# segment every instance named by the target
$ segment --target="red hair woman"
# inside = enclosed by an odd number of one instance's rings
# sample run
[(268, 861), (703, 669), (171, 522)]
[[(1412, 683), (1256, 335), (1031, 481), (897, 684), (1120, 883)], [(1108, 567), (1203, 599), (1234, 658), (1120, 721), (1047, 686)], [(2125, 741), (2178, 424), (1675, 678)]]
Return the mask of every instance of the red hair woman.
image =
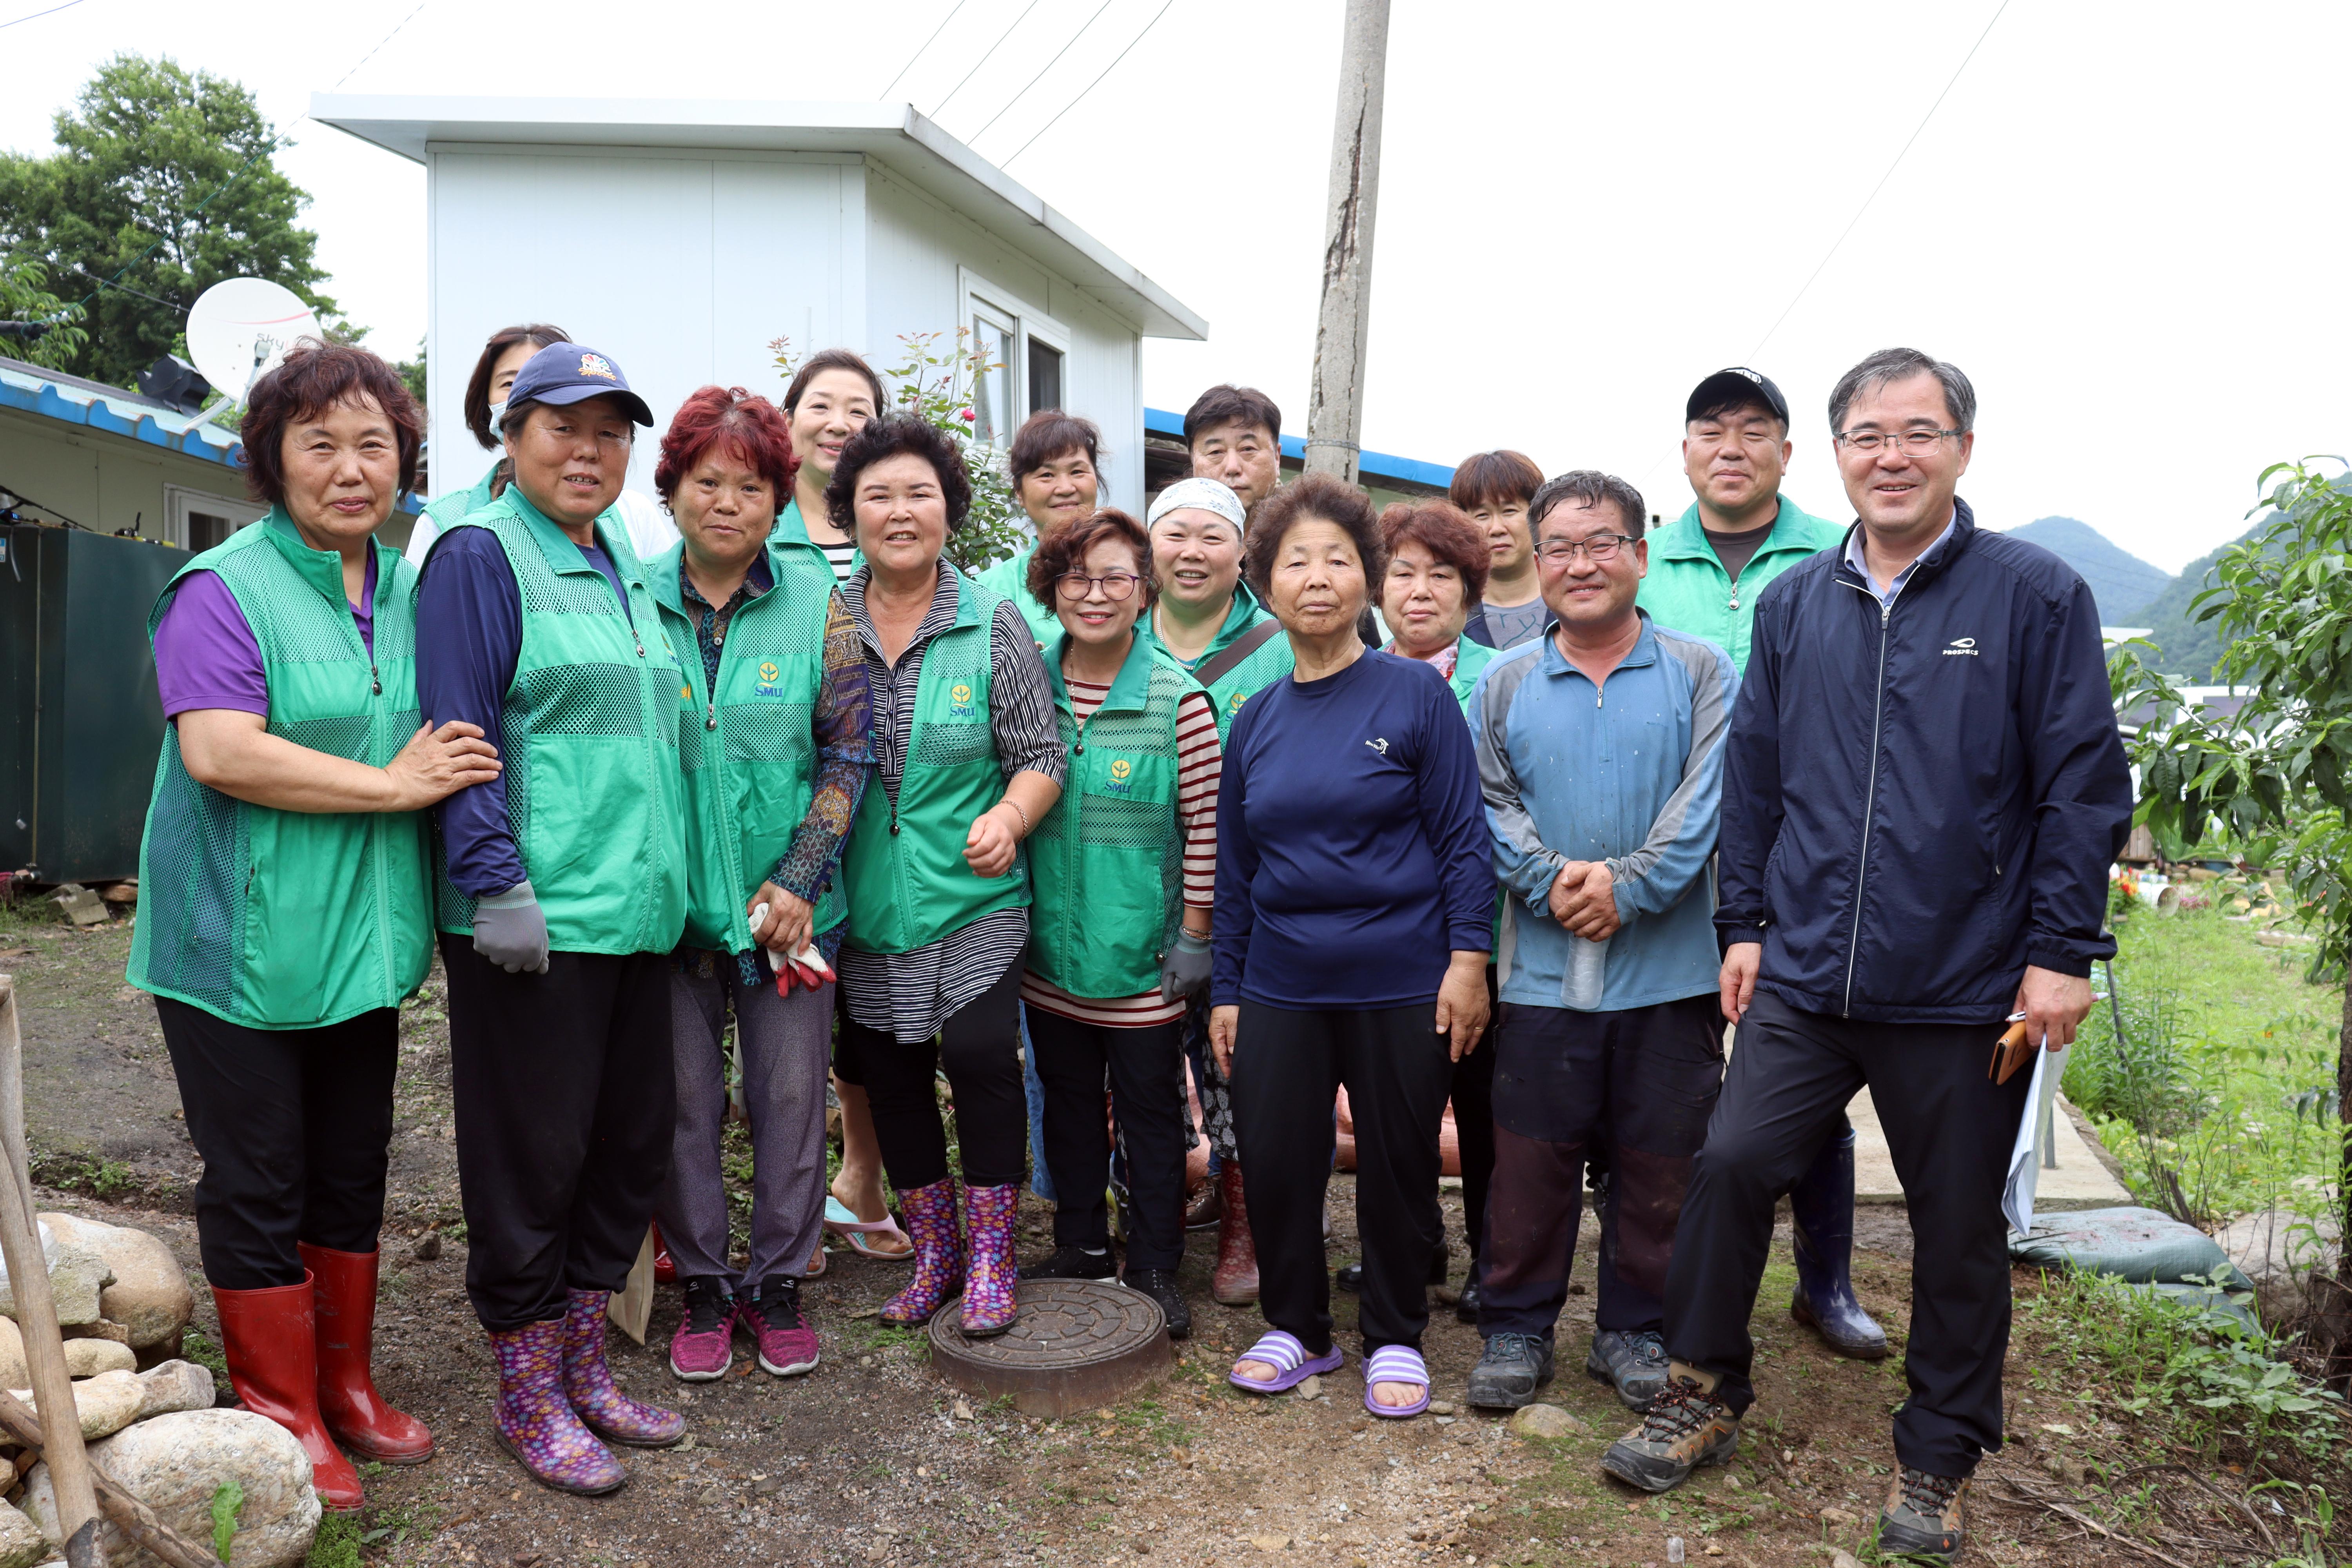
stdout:
[[(655, 479), (682, 538), (647, 568), (667, 635), (686, 667), (680, 729), (688, 873), (685, 933), (672, 962), (671, 1009), (677, 1110), (671, 1169), (656, 1211), (686, 1295), (686, 1310), (671, 1344), (670, 1368), (681, 1381), (715, 1381), (730, 1370), (738, 1324), (755, 1339), (760, 1366), (776, 1376), (806, 1373), (818, 1363), (817, 1338), (803, 1313), (798, 1291), (824, 1223), (824, 1111), (835, 992), (830, 973), (848, 913), (838, 874), (843, 847), (872, 766), (870, 695), (863, 650), (824, 551), (801, 529), (779, 524), (798, 467), (786, 419), (768, 400), (713, 384), (688, 397), (664, 437)], [(733, 1014), (756, 1162), (749, 1268), (732, 1271), (719, 1145), (728, 1106), (723, 1032)]]

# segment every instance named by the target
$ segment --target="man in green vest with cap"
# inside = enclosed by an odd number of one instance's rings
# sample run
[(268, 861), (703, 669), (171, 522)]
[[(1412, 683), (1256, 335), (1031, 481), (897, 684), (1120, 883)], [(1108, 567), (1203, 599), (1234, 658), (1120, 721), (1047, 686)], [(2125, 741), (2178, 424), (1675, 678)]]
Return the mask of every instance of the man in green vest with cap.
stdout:
[(417, 611), (419, 696), (426, 710), (495, 732), (506, 766), (501, 779), (458, 792), (441, 806), (437, 923), (447, 986), (462, 1201), (470, 1235), (467, 1289), (493, 1346), (499, 1383), (495, 1435), (532, 1477), (551, 1489), (593, 1495), (618, 1489), (627, 1473), (601, 1442), (663, 1447), (684, 1433), (683, 1419), (621, 1394), (604, 1353), (606, 1298), (626, 1282), (669, 1165), (676, 1103), (667, 959), (685, 928), (686, 853), (678, 729), (693, 696), (617, 510), (637, 426), (653, 419), (610, 357), (572, 342), (541, 349), (516, 377), (500, 428), (515, 470), (507, 489), (436, 540), (424, 570)]
[[(1650, 566), (1637, 602), (1659, 625), (1717, 643), (1745, 674), (1757, 598), (1775, 577), (1810, 555), (1842, 543), (1845, 529), (1801, 510), (1780, 488), (1791, 450), (1788, 401), (1772, 380), (1751, 369), (1732, 366), (1706, 377), (1687, 398), (1682, 452), (1696, 500), (1680, 518), (1650, 536)], [(1790, 1311), (1840, 1354), (1874, 1361), (1889, 1353), (1885, 1334), (1856, 1300), (1850, 1280), (1854, 1196), (1854, 1133), (1850, 1124), (1832, 1138), (1790, 1193), (1798, 1281)]]

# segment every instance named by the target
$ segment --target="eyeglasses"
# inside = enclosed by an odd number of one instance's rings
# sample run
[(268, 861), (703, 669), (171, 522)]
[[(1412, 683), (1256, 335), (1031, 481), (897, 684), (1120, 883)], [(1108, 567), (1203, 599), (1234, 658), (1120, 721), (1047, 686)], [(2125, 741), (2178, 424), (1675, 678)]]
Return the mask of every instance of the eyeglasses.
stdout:
[(1111, 574), (1101, 576), (1093, 576), (1075, 572), (1062, 574), (1055, 581), (1060, 598), (1076, 601), (1087, 598), (1094, 586), (1099, 585), (1104, 598), (1115, 602), (1124, 601), (1131, 596), (1141, 579), (1134, 574)]
[(1839, 433), (1835, 437), (1836, 443), (1844, 449), (1873, 456), (1893, 445), (1908, 454), (1923, 455), (1935, 449), (1943, 439), (1966, 434), (1961, 430), (1915, 428), (1895, 433), (1866, 431)]
[(1541, 561), (1553, 565), (1566, 564), (1580, 552), (1596, 564), (1605, 563), (1615, 558), (1622, 548), (1638, 542), (1634, 536), (1603, 533), (1578, 542), (1549, 540), (1538, 545), (1535, 552)]

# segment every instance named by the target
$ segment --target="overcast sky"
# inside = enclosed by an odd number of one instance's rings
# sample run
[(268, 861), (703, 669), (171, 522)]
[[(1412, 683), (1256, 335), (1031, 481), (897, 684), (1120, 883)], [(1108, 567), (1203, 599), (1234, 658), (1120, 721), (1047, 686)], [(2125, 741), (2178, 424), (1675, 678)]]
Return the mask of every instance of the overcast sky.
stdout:
[[(1824, 399), (1839, 371), (1871, 349), (1906, 342), (1960, 364), (1980, 391), (1979, 446), (1962, 491), (1994, 527), (2068, 513), (2170, 571), (2239, 531), (2263, 465), (2346, 447), (2347, 315), (2341, 307), (2346, 133), (2336, 95), (2310, 63), (2345, 57), (2352, 7), (2311, 3), (2236, 7), (2013, 1), (1842, 248), (1830, 250), (2000, 5), (1765, 7), (1698, 0), (1660, 7), (1394, 0), (1364, 445), (1444, 464), (1495, 445), (1525, 448), (1549, 471), (1595, 466), (1624, 474), (1669, 516), (1689, 500), (1674, 452), (1688, 387), (1718, 366), (1750, 362), (1781, 383), (1797, 411), (1790, 494), (1813, 511), (1848, 518), (1830, 456)], [(252, 0), (224, 7), (86, 0), (1, 31), (0, 147), (47, 150), (50, 117), (115, 49), (158, 53), (245, 82), (293, 143), (278, 163), (305, 189), (335, 299), (386, 353), (411, 353), (425, 324), (423, 169), (302, 119), (312, 91), (589, 94), (814, 100), (877, 98), (944, 17), (948, 25), (891, 93), (934, 116), (1210, 320), (1207, 343), (1145, 343), (1146, 402), (1178, 410), (1213, 379), (1257, 384), (1303, 432), (1341, 10), (1336, 0), (906, 0), (886, 6), (657, 5), (436, 0), (334, 7)], [(1013, 154), (1133, 42), (1124, 60), (1033, 145)], [(0, 24), (46, 1), (0, 0)]]

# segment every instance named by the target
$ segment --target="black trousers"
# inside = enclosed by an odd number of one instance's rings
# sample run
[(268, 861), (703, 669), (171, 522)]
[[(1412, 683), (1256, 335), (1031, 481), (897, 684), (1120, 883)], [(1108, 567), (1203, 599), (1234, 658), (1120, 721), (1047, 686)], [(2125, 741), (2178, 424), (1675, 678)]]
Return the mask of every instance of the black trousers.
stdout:
[(1020, 1061), (1019, 981), (1023, 967), (1017, 959), (996, 982), (947, 1020), (938, 1039), (908, 1044), (842, 1014), (835, 1067), (848, 1058), (866, 1090), (879, 1149), (892, 1186), (905, 1191), (929, 1186), (949, 1176), (946, 1137), (935, 1088), (938, 1072), (944, 1068), (954, 1099), (961, 1168), (968, 1186), (1018, 1184), (1027, 1173), (1027, 1108)]
[(1127, 1266), (1174, 1270), (1182, 1261), (1186, 1145), (1181, 1026), (1177, 1023), (1142, 1027), (1112, 1027), (1079, 1023), (1031, 1005), (1025, 1009), (1030, 1040), (1045, 1092), (1043, 1139), (1055, 1194), (1055, 1237), (1056, 1244), (1102, 1249), (1109, 1241), (1106, 1187), (1111, 1142), (1103, 1110), (1106, 1074), (1126, 1153), (1127, 1185), (1130, 1202)]
[(1486, 973), (1490, 1007), (1489, 1024), (1473, 1048), (1455, 1063), (1448, 1094), (1454, 1110), (1461, 1175), (1465, 1244), (1473, 1256), (1468, 1279), (1479, 1279), (1485, 1223), (1496, 1160), (1496, 1126), (1494, 1113), (1494, 1082), (1496, 1056), (1496, 968), (1489, 963)]
[(546, 974), (510, 974), (476, 952), (470, 937), (443, 933), (439, 940), (448, 986), (453, 1087), (463, 1210), (468, 1229), (467, 1290), (479, 1321), (496, 1333), (562, 1316), (568, 1292), (621, 1289), (644, 1240), (671, 1162), (676, 1116), (668, 959), (659, 952), (614, 955), (554, 952)]
[(383, 1208), (398, 1051), (398, 1009), (380, 1007), (333, 1026), (300, 1030), (264, 1030), (231, 1024), (191, 1005), (160, 995), (155, 1001), (190, 1135), (205, 1164), (194, 1192), (201, 1259), (207, 1280), (215, 1289), (249, 1290), (299, 1285), (306, 1275), (298, 1242), (358, 1254), (375, 1251)]
[(1261, 1310), (1267, 1322), (1297, 1337), (1312, 1355), (1328, 1352), (1332, 1329), (1321, 1213), (1334, 1153), (1334, 1100), (1340, 1085), (1349, 1090), (1357, 1142), (1356, 1212), (1363, 1260), (1359, 1314), (1365, 1356), (1390, 1343), (1418, 1349), (1428, 1317), (1426, 1285), (1432, 1258), (1444, 1238), (1438, 1195), (1443, 1113), (1454, 1071), (1446, 1037), (1434, 1032), (1434, 998), (1405, 1007), (1355, 1011), (1296, 1011), (1244, 1001), (1240, 1005), (1232, 1076), (1236, 1139), (1259, 1270)]
[(1894, 1421), (1895, 1447), (1902, 1464), (1941, 1476), (1965, 1476), (2001, 1442), (2001, 1378), (2011, 1314), (2006, 1223), (1999, 1204), (2032, 1075), (1994, 1085), (1987, 1072), (2000, 1025), (1936, 1026), (1844, 1020), (1801, 1011), (1760, 989), (1739, 1026), (1724, 1089), (1693, 1173), (1667, 1291), (1667, 1345), (1673, 1359), (1723, 1377), (1719, 1396), (1737, 1413), (1753, 1402), (1748, 1321), (1768, 1253), (1777, 1201), (1817, 1155), (1823, 1138), (1857, 1089), (1868, 1085), (1906, 1198), (1916, 1243), (1906, 1371), (1910, 1395)]
[(1664, 1296), (1693, 1161), (1704, 1140), (1724, 1077), (1719, 1001), (1710, 994), (1607, 1013), (1505, 1003), (1496, 1033), (1496, 1168), (1482, 1258), (1480, 1332), (1551, 1335), (1566, 1296), (1583, 1207), (1583, 1172), (1589, 1151), (1605, 1150), (1614, 1173), (1601, 1217), (1596, 1322), (1599, 1329), (1624, 1332), (1660, 1331), (1665, 1321)]

